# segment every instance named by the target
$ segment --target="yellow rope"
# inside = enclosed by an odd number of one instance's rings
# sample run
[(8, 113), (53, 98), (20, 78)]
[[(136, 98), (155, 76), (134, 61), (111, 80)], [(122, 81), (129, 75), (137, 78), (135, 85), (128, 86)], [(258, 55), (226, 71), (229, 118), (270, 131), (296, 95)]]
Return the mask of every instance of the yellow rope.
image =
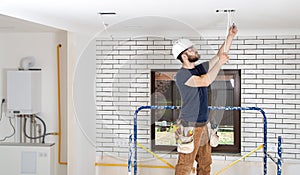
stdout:
[(227, 169), (233, 166), (245, 158), (251, 155), (257, 151), (263, 148), (264, 144), (261, 145), (252, 151), (248, 153), (239, 159), (233, 162), (227, 166), (220, 170), (215, 173), (215, 175), (218, 175)]
[[(146, 148), (146, 147), (139, 143), (137, 143), (137, 147), (138, 146), (152, 155), (167, 165), (169, 166), (163, 166), (149, 165), (145, 165), (139, 164), (138, 167), (149, 168), (170, 168), (175, 169), (175, 167), (171, 164), (156, 154), (150, 150)], [(126, 164), (115, 164), (99, 163), (95, 163), (95, 166), (129, 166)]]
[[(175, 167), (159, 156), (145, 147), (141, 144), (137, 143), (137, 147), (138, 146), (152, 155), (157, 158), (168, 166), (163, 166), (149, 165), (145, 165), (139, 164), (138, 167), (149, 168), (170, 168), (175, 169)], [(233, 166), (242, 160), (251, 155), (257, 151), (263, 148), (264, 144), (261, 145), (252, 151), (248, 153), (242, 157), (235, 161), (230, 164), (222, 169), (216, 172), (215, 175), (218, 175), (223, 172), (229, 168)], [(95, 166), (122, 166), (126, 167), (129, 165), (125, 164), (115, 164), (99, 163), (95, 163)]]
[(169, 168), (171, 168), (175, 169), (175, 167), (159, 156), (145, 147), (139, 143), (137, 143), (137, 146), (141, 147), (141, 148), (149, 153), (161, 161), (167, 165), (168, 165)]
[[(95, 166), (107, 166), (122, 167), (126, 167), (129, 165), (125, 164), (115, 164), (101, 163), (95, 163)], [(151, 165), (147, 165), (139, 164), (138, 167), (143, 168), (171, 168), (168, 166), (161, 166)]]

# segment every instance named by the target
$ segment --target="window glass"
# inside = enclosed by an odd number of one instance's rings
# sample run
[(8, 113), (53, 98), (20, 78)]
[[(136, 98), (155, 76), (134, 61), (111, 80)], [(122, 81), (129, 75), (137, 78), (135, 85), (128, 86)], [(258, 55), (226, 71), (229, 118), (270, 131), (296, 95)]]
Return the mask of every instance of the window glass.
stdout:
[[(233, 152), (235, 153), (240, 152), (240, 111), (210, 110), (209, 114), (218, 126), (218, 133), (220, 137), (219, 147), (213, 149), (214, 152)], [(216, 79), (209, 88), (209, 106), (240, 106), (240, 70), (222, 70)], [(151, 137), (152, 141), (151, 148), (155, 151), (169, 151), (176, 150), (175, 136), (174, 133), (173, 126), (179, 115), (180, 111), (178, 110), (151, 110), (151, 124), (152, 122), (151, 131)], [(174, 78), (177, 70), (151, 70), (151, 88), (152, 94), (151, 101), (151, 105), (166, 106), (180, 106), (181, 102), (181, 98), (175, 83)]]

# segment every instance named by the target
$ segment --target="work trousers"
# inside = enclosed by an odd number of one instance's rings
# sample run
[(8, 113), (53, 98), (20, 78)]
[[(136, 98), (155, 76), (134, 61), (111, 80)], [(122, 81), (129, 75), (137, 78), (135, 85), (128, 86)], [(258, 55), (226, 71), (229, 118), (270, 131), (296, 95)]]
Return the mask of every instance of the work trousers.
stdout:
[(194, 148), (193, 152), (186, 154), (183, 153), (179, 153), (178, 161), (175, 170), (175, 175), (190, 175), (191, 171), (193, 167), (194, 160), (196, 160), (198, 164), (197, 167), (197, 175), (210, 175), (212, 159), (211, 156), (211, 147), (209, 143), (207, 125), (200, 127), (195, 127), (194, 134)]

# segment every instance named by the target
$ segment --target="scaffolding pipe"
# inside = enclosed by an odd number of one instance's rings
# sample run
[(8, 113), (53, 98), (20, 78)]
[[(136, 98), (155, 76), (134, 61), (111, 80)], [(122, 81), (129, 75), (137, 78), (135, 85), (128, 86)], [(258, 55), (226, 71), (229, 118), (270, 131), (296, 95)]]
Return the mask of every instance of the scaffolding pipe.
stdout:
[[(180, 109), (180, 107), (176, 106), (142, 106), (140, 107), (135, 111), (134, 116), (134, 135), (133, 139), (134, 143), (134, 163), (133, 161), (134, 169), (134, 175), (137, 175), (137, 116), (138, 112), (144, 109), (172, 109), (172, 110), (176, 109)], [(128, 169), (131, 169), (131, 164), (128, 164)]]
[(129, 137), (129, 144), (128, 142), (129, 146), (128, 160), (127, 165), (128, 171), (128, 175), (131, 175), (132, 159), (132, 144), (131, 146), (132, 142), (132, 134), (130, 134)]
[[(268, 174), (267, 173), (267, 121), (265, 113), (261, 108), (255, 107), (232, 107), (228, 106), (222, 107), (209, 106), (208, 108), (211, 110), (256, 110), (260, 112), (263, 116), (264, 128), (263, 127), (264, 133), (263, 132), (264, 141), (263, 148), (264, 156), (263, 160), (264, 166), (264, 170), (263, 168), (264, 175)], [(180, 107), (178, 106), (142, 106), (137, 109), (136, 110), (134, 114), (134, 127), (133, 131), (134, 131), (133, 135), (134, 149), (134, 159), (133, 163), (134, 169), (134, 175), (137, 175), (137, 116), (138, 112), (144, 109), (170, 109), (168, 110), (180, 109)], [(131, 156), (132, 152), (131, 149), (131, 145), (130, 147), (128, 163), (128, 174), (131, 174)]]
[(282, 161), (281, 163), (282, 157), (282, 147), (281, 146), (282, 142), (282, 138), (280, 135), (278, 138), (278, 153), (277, 168), (277, 175), (281, 175), (282, 165)]

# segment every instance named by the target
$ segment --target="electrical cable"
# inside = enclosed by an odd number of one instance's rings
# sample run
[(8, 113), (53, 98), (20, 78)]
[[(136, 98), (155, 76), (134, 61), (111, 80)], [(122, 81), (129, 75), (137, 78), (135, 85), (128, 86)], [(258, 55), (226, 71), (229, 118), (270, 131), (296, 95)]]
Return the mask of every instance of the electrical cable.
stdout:
[[(13, 133), (11, 135), (7, 136), (6, 136), (2, 139), (0, 140), (1, 142), (4, 141), (9, 138), (13, 136), (14, 136), (14, 135), (16, 131), (14, 125), (12, 123), (12, 119), (11, 121), (12, 117), (9, 117), (10, 126), (13, 128)], [(2, 119), (3, 109), (3, 105), (5, 101), (5, 99), (2, 99), (1, 103), (0, 116), (0, 122)]]
[[(9, 117), (9, 121), (12, 128), (13, 128), (13, 132), (10, 136), (6, 136), (2, 139), (0, 141), (4, 141), (9, 138), (13, 136), (14, 135), (16, 131), (15, 128), (12, 123), (11, 118), (12, 117)], [(2, 115), (2, 114), (1, 113), (1, 115)]]
[(235, 25), (235, 15), (234, 14), (236, 13), (232, 12), (231, 15), (231, 23), (234, 27)]
[[(224, 46), (223, 52), (225, 53), (229, 52), (225, 49), (227, 49), (227, 35), (228, 37), (230, 27), (233, 27), (234, 29), (235, 25), (234, 16), (235, 10), (224, 10), (221, 12), (226, 12), (227, 14), (227, 21), (226, 32)], [(218, 9), (217, 12), (220, 12)]]
[(44, 131), (42, 139), (42, 143), (45, 143), (46, 130), (47, 128), (46, 129), (46, 124), (41, 118), (36, 115), (35, 114), (35, 118), (39, 119), (42, 123), (44, 128)]
[(100, 13), (99, 12), (100, 19), (104, 28), (104, 32), (105, 31), (107, 35), (109, 35), (111, 39), (113, 39), (113, 35), (108, 31), (108, 26), (107, 28), (108, 24), (106, 24), (104, 19), (102, 15), (104, 14)]
[(24, 120), (24, 124), (23, 131), (26, 138), (32, 139), (36, 139), (43, 138), (42, 143), (44, 143), (44, 134), (40, 136), (34, 137), (28, 136), (26, 131), (26, 127), (27, 119), (25, 115)]
[(2, 119), (2, 117), (3, 105), (5, 101), (5, 99), (2, 99), (1, 103), (0, 116), (0, 122)]
[(24, 133), (25, 137), (29, 138), (30, 139), (37, 139), (42, 138), (42, 143), (45, 143), (45, 136), (52, 135), (56, 135), (56, 133), (46, 133), (46, 124), (39, 116), (35, 115), (34, 114), (35, 118), (36, 118), (41, 121), (41, 122), (43, 125), (44, 131), (43, 129), (43, 134), (39, 136), (35, 137), (31, 137), (27, 135), (26, 128), (27, 119), (25, 115), (24, 128)]

